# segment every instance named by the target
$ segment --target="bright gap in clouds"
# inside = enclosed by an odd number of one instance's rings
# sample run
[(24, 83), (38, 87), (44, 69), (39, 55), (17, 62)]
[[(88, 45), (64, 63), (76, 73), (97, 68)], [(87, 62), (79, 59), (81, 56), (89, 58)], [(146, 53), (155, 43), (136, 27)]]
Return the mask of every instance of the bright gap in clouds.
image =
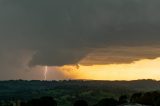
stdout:
[[(119, 64), (101, 65), (96, 65), (88, 66), (80, 65), (78, 69), (76, 66), (71, 66), (55, 67), (50, 67), (50, 75), (49, 80), (55, 79), (57, 73), (61, 73), (61, 77), (59, 77), (57, 78), (64, 79), (76, 79), (101, 80), (128, 80), (145, 79), (153, 79), (160, 80), (160, 58), (155, 58), (157, 59), (145, 59), (129, 64)], [(51, 70), (54, 70), (53, 73)]]

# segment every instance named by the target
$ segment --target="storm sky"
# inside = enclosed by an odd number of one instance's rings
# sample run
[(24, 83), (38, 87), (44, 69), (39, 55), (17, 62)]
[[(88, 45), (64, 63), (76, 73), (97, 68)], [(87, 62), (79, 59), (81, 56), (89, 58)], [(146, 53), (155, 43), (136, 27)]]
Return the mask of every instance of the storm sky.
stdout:
[[(81, 64), (87, 66), (101, 64), (121, 64), (126, 63), (128, 64), (141, 59), (154, 59), (160, 57), (160, 12), (159, 14), (160, 6), (160, 0), (0, 0), (0, 79), (15, 79), (19, 78), (26, 79), (42, 79), (37, 77), (42, 73), (36, 74), (39, 69), (34, 67), (45, 66), (55, 66), (74, 65)], [(56, 72), (57, 76), (62, 72)]]

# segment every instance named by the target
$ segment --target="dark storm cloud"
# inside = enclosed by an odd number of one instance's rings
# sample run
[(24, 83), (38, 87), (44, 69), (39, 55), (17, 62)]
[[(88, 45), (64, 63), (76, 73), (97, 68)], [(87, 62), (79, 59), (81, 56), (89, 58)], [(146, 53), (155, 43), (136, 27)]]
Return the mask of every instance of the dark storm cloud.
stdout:
[(91, 65), (98, 64), (102, 65), (103, 64), (117, 64), (132, 63), (136, 61), (138, 61), (142, 59), (154, 59), (160, 56), (160, 48), (158, 47), (143, 46), (135, 47), (136, 46), (132, 47), (123, 47), (117, 46), (119, 47), (107, 47), (107, 50), (106, 48), (102, 48), (96, 49), (92, 52), (88, 54), (79, 61), (80, 64)]
[[(94, 49), (100, 48), (104, 48), (118, 46), (123, 46), (127, 48), (135, 46), (159, 46), (160, 35), (160, 16), (159, 12), (160, 8), (160, 1), (156, 0), (90, 0), (26, 0), (0, 0), (0, 48), (25, 49), (34, 51), (35, 53), (29, 65), (55, 65), (78, 64), (80, 60), (87, 56)], [(150, 58), (150, 56), (145, 55), (143, 56), (138, 56), (139, 59), (144, 58)], [(104, 53), (108, 53), (107, 49)], [(154, 57), (158, 57), (157, 53)], [(152, 53), (154, 56), (154, 52), (149, 52)], [(114, 61), (118, 61), (115, 58)], [(104, 61), (102, 59), (102, 64)]]

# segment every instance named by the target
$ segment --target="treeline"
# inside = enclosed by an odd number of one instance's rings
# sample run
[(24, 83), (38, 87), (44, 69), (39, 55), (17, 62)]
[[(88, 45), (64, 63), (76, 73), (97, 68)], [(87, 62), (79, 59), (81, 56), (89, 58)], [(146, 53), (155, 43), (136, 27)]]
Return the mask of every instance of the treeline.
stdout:
[(61, 88), (64, 87), (68, 88), (72, 88), (75, 87), (75, 86), (80, 88), (81, 87), (94, 88), (98, 89), (99, 88), (104, 89), (113, 87), (114, 88), (121, 87), (125, 87), (129, 89), (140, 90), (155, 90), (160, 88), (160, 81), (153, 80), (147, 79), (149, 80), (142, 80), (124, 81), (108, 81), (90, 80), (92, 81), (86, 80), (67, 80), (53, 81), (49, 81), (31, 80), (32, 81), (24, 80), (14, 80), (4, 81), (0, 81), (0, 90), (7, 89), (15, 89), (19, 90), (19, 89), (23, 88), (27, 90), (28, 89), (33, 90), (38, 88), (42, 90), (43, 89)]
[[(109, 99), (113, 99), (118, 102), (113, 102), (116, 103), (120, 103), (119, 99), (123, 94), (127, 95), (127, 103), (134, 103), (147, 104), (142, 102), (148, 93), (147, 94), (143, 93), (135, 93), (141, 91), (145, 92), (150, 91), (154, 91), (159, 90), (160, 86), (160, 82), (158, 81), (150, 80), (146, 80), (126, 81), (92, 81), (74, 80), (54, 81), (27, 81), (21, 80), (13, 81), (15, 80), (11, 81), (0, 81), (0, 102), (7, 101), (18, 100), (18, 99), (22, 101), (28, 101), (27, 104), (33, 100), (30, 99), (34, 98), (49, 97), (54, 97), (54, 99), (57, 103), (58, 106), (72, 106), (77, 99), (84, 100), (91, 106), (97, 104), (105, 98), (108, 100)], [(154, 99), (150, 100), (153, 103), (158, 103), (159, 99)], [(135, 97), (139, 99), (130, 99)], [(158, 91), (156, 94), (160, 95), (159, 94)], [(137, 95), (141, 95), (138, 98)], [(135, 96), (133, 95), (131, 94), (135, 94)], [(155, 96), (157, 97), (159, 98), (159, 96)], [(148, 96), (151, 97), (153, 96)]]
[[(95, 104), (93, 105), (92, 106), (122, 106), (126, 104), (126, 105), (133, 104), (139, 104), (138, 106), (140, 106), (141, 103), (144, 106), (144, 105), (149, 106), (160, 106), (160, 92), (156, 91), (152, 91), (154, 92), (149, 92), (143, 93), (141, 92), (132, 94), (130, 97), (126, 95), (123, 95), (118, 98), (119, 99), (111, 98), (106, 98), (102, 99)], [(45, 96), (47, 97), (42, 97), (38, 99), (33, 99), (27, 102), (22, 102), (18, 105), (23, 106), (58, 106), (58, 102), (53, 97)], [(77, 100), (75, 101), (74, 101), (72, 106), (91, 106), (91, 105), (88, 104), (87, 100)]]
[(27, 81), (21, 80), (13, 81), (15, 80), (11, 81), (0, 81), (0, 100), (9, 100), (12, 98), (14, 98), (24, 100), (30, 100), (30, 98), (36, 98), (44, 96), (50, 96), (54, 95), (54, 97), (60, 100), (64, 103), (64, 101), (68, 102), (76, 98), (76, 97), (80, 98), (84, 98), (90, 101), (97, 101), (97, 97), (99, 100), (99, 97), (105, 97), (106, 95), (111, 96), (119, 96), (123, 94), (126, 94), (135, 92), (135, 90), (129, 89), (127, 87), (123, 86), (117, 86), (113, 84), (111, 83), (113, 82), (99, 81), (89, 81), (73, 80), (55, 81)]

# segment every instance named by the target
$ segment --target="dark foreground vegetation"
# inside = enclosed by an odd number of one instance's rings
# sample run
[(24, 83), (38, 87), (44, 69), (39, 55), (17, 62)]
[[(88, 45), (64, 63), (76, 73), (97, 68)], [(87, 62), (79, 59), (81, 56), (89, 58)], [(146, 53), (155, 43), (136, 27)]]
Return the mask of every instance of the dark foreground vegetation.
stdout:
[[(0, 81), (0, 106), (120, 106), (125, 106), (125, 104), (130, 104), (130, 106), (141, 106), (140, 104), (152, 106), (160, 106), (160, 81), (148, 80), (124, 81), (84, 81), (80, 80), (50, 81), (28, 81), (18, 80), (16, 81)], [(136, 104), (138, 105), (133, 105)]]
[[(120, 96), (118, 100), (114, 98), (104, 98), (97, 102), (96, 104), (92, 105), (93, 106), (123, 106), (127, 105), (132, 106), (160, 106), (160, 92), (156, 91), (152, 91), (154, 92), (149, 92), (143, 93), (141, 92), (132, 94), (131, 97), (129, 97), (125, 95)], [(58, 104), (56, 100), (52, 97), (46, 96), (47, 97), (43, 97), (36, 99), (32, 99), (28, 101), (13, 100), (5, 104), (1, 104), (1, 106), (58, 106)], [(73, 105), (71, 106), (89, 106), (88, 102), (86, 101), (88, 100), (86, 100), (80, 99), (82, 100), (78, 100), (74, 101)]]

